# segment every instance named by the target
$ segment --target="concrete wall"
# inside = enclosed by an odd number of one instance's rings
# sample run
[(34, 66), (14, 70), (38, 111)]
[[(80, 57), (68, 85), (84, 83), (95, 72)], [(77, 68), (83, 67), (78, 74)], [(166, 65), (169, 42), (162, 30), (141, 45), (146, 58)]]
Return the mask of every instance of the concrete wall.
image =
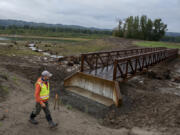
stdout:
[(117, 95), (117, 87), (115, 87), (115, 82), (113, 81), (106, 80), (96, 77), (79, 72), (70, 77), (66, 79), (65, 80), (64, 85), (67, 86), (73, 86), (83, 88), (83, 89), (91, 92), (102, 96), (110, 99), (114, 101), (115, 104), (118, 104), (118, 99), (119, 95)]

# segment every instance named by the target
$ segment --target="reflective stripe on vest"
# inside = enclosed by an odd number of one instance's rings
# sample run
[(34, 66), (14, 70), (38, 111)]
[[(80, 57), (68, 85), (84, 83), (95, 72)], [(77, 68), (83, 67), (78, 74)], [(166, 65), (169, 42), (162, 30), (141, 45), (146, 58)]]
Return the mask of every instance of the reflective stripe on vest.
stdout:
[(40, 98), (44, 100), (44, 99), (48, 99), (49, 97), (49, 95), (45, 95), (47, 96), (40, 96)]
[(50, 93), (49, 86), (49, 82), (48, 85), (48, 89), (47, 86), (44, 82), (43, 84), (43, 81), (40, 79), (38, 79), (37, 83), (40, 85), (41, 89), (40, 93), (40, 97), (42, 100), (46, 100), (49, 99), (49, 91)]

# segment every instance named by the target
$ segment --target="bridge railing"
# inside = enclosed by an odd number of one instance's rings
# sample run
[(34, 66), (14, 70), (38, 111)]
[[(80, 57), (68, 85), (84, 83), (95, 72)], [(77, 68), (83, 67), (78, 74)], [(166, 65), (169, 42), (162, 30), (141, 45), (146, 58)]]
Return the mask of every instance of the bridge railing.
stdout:
[(167, 48), (161, 47), (157, 48), (143, 48), (123, 50), (115, 51), (111, 51), (99, 52), (83, 54), (81, 56), (81, 67), (80, 71), (82, 72), (88, 70), (94, 70), (98, 68), (102, 68), (112, 64), (114, 63), (114, 60), (120, 58), (134, 55), (141, 54), (149, 52), (152, 52), (160, 50), (164, 50)]
[(116, 59), (114, 62), (113, 76), (113, 80), (119, 80), (117, 81), (125, 80), (131, 77), (137, 73), (143, 71), (143, 70), (148, 68), (148, 67), (158, 63), (168, 58), (175, 57), (178, 55), (178, 49), (168, 49), (164, 50), (159, 50), (154, 52), (150, 52), (142, 54), (127, 57), (119, 58), (121, 59)]

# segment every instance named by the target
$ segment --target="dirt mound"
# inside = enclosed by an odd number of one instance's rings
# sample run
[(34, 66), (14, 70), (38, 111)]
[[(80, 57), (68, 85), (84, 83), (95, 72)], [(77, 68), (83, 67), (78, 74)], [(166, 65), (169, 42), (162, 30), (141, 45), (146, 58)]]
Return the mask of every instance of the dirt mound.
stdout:
[(51, 96), (54, 97), (55, 93), (59, 93), (59, 91), (63, 89), (63, 82), (64, 78), (70, 73), (67, 73), (65, 69), (61, 67), (53, 66), (54, 65), (50, 66), (45, 66), (41, 65), (37, 66), (31, 66), (25, 65), (27, 66), (17, 65), (19, 66), (15, 65), (6, 65), (5, 67), (11, 72), (15, 72), (20, 75), (26, 78), (31, 81), (31, 83), (34, 87), (35, 82), (36, 82), (38, 77), (40, 77), (43, 70), (47, 70), (53, 74), (53, 76), (50, 80), (51, 88)]
[[(131, 128), (135, 126), (140, 127), (155, 127), (153, 128), (165, 127), (169, 128), (176, 127), (180, 127), (179, 123), (180, 119), (180, 115), (178, 115), (180, 110), (180, 104), (176, 104), (179, 102), (179, 97), (171, 95), (159, 93), (154, 93), (138, 91), (138, 92), (133, 89), (129, 89), (127, 97), (130, 98), (129, 101), (125, 101), (121, 108), (115, 108), (113, 109), (105, 116), (104, 121), (104, 125), (109, 126), (113, 128), (118, 128), (122, 127)], [(126, 109), (127, 107), (128, 105), (128, 109)]]
[(140, 76), (135, 77), (127, 82), (121, 84), (121, 91), (123, 94), (123, 99), (124, 101), (121, 107), (119, 108), (112, 107), (107, 111), (103, 121), (103, 125), (114, 128), (120, 128), (122, 127), (131, 128), (135, 126), (140, 127), (146, 127), (158, 129), (173, 130), (180, 127), (180, 109), (179, 94), (180, 90), (179, 88), (179, 84), (173, 81), (180, 76), (180, 73), (178, 68), (180, 64), (180, 60), (177, 59), (171, 62), (165, 62), (152, 68), (147, 72)]

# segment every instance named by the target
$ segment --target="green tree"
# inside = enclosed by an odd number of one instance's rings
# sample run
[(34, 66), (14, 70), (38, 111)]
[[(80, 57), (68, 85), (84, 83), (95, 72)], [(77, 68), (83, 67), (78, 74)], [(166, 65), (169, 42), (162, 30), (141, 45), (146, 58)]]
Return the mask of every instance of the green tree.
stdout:
[(148, 21), (146, 27), (146, 37), (147, 35), (146, 40), (152, 40), (153, 39), (152, 34), (153, 36), (153, 23), (151, 19), (148, 19)]
[(158, 41), (164, 36), (166, 31), (167, 31), (167, 25), (163, 23), (161, 19), (155, 19), (154, 22), (153, 36), (153, 40)]
[(113, 35), (116, 36), (120, 37), (131, 38), (147, 40), (154, 40), (158, 41), (159, 40), (164, 36), (166, 31), (167, 31), (167, 25), (163, 23), (161, 19), (155, 19), (153, 22), (151, 19), (147, 18), (148, 17), (144, 15), (140, 17), (140, 20), (138, 16), (135, 17), (131, 16), (126, 19), (125, 19), (124, 23), (121, 21), (119, 21), (118, 27), (113, 31)]
[(141, 15), (140, 24), (140, 33), (141, 39), (144, 39), (145, 40), (147, 36), (147, 31), (146, 33), (147, 28), (146, 30), (147, 22), (147, 16), (143, 15), (142, 17)]
[(139, 33), (140, 35), (139, 30), (139, 17), (137, 15), (134, 19), (133, 26), (133, 38), (139, 39), (138, 38), (140, 37)]
[(133, 38), (133, 20), (134, 20), (133, 16), (130, 16), (130, 17), (126, 19), (127, 27), (127, 36), (126, 34), (127, 38)]

